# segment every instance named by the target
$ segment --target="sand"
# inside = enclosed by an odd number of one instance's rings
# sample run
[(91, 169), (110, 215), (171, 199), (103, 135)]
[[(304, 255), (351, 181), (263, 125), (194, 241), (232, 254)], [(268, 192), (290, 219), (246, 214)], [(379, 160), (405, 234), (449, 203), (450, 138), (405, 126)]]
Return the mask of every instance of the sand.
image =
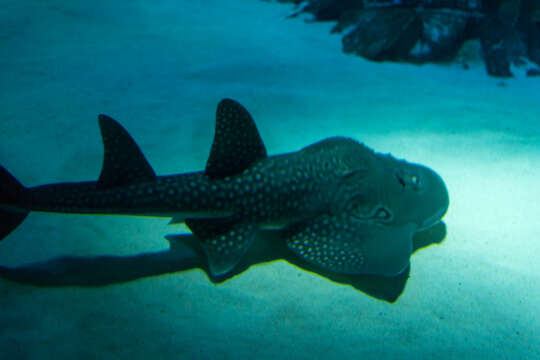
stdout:
[[(290, 6), (251, 0), (165, 1), (1, 1), (2, 32), (0, 39), (0, 162), (28, 187), (50, 182), (96, 180), (101, 166), (102, 149), (96, 115), (104, 112), (120, 121), (135, 138), (158, 174), (203, 170), (213, 136), (215, 105), (224, 97), (234, 98), (250, 109), (270, 154), (295, 150), (327, 136), (342, 135), (352, 136), (377, 150), (430, 166), (446, 180), (452, 204), (445, 219), (447, 234), (443, 242), (418, 251), (412, 256), (410, 278), (401, 297), (394, 304), (378, 300), (352, 287), (336, 283), (281, 261), (256, 266), (220, 285), (212, 284), (201, 269), (165, 274), (107, 286), (36, 287), (0, 279), (0, 358), (5, 359), (341, 359), (531, 359), (540, 358), (540, 240), (540, 166), (540, 81), (524, 77), (524, 69), (515, 69), (516, 78), (503, 81), (486, 76), (482, 62), (473, 62), (467, 72), (456, 64), (415, 66), (389, 63), (378, 64), (342, 54), (340, 36), (330, 36), (331, 23), (305, 24), (301, 18), (286, 19)], [(13, 267), (45, 261), (61, 256), (131, 255), (167, 250), (166, 234), (188, 232), (183, 226), (167, 227), (168, 220), (31, 213), (26, 222), (0, 243), (0, 265)]]

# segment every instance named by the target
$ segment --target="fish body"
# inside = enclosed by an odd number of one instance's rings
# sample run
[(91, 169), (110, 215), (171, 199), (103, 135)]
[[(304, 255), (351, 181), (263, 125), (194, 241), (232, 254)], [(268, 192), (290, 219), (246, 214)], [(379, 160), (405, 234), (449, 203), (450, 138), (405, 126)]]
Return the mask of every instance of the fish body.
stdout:
[(438, 223), (448, 209), (448, 193), (442, 180), (432, 169), (375, 152), (363, 144), (346, 137), (327, 138), (293, 153), (268, 156), (253, 119), (241, 105), (226, 98), (218, 106), (216, 117), (216, 133), (205, 171), (165, 176), (156, 175), (136, 143), (122, 126), (108, 116), (100, 115), (99, 120), (104, 146), (103, 167), (98, 181), (50, 184), (29, 188), (24, 187), (5, 169), (0, 167), (0, 215), (2, 219), (0, 239), (8, 235), (32, 211), (89, 214), (104, 214), (171, 217), (171, 223), (185, 223), (200, 241), (208, 260), (209, 269), (214, 276), (226, 275), (235, 267), (263, 229), (280, 229), (290, 249), (305, 260), (324, 269), (347, 274), (376, 274), (390, 276), (399, 274), (408, 266), (414, 233)]

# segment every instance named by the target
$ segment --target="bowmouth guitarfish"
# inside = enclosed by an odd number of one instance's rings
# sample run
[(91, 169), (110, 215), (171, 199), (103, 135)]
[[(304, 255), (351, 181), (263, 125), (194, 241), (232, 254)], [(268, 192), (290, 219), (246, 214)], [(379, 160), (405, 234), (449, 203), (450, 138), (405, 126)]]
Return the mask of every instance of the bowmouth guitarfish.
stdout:
[(412, 250), (412, 237), (417, 232), (437, 224), (448, 210), (449, 198), (445, 184), (437, 173), (424, 166), (397, 159), (388, 154), (381, 154), (350, 138), (334, 137), (323, 139), (296, 152), (268, 156), (253, 119), (244, 107), (231, 99), (223, 99), (217, 107), (215, 134), (209, 157), (204, 171), (162, 176), (157, 176), (134, 140), (120, 124), (106, 115), (98, 116), (104, 147), (103, 166), (98, 181), (49, 184), (25, 188), (4, 168), (0, 166), (0, 239), (4, 238), (21, 223), (30, 211), (87, 214), (105, 214), (171, 217), (171, 223), (184, 223), (200, 241), (213, 276), (221, 276), (232, 271), (263, 229), (279, 229), (291, 251), (316, 267), (343, 274), (373, 274), (387, 276), (398, 275), (407, 268)]

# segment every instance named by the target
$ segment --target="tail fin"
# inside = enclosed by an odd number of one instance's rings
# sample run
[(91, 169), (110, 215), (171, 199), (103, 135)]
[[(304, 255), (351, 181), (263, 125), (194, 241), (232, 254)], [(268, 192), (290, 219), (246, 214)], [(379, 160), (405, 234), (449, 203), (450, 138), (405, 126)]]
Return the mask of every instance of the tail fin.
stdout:
[(1, 240), (17, 227), (26, 217), (29, 211), (22, 207), (25, 190), (24, 186), (4, 168), (0, 165), (0, 240)]

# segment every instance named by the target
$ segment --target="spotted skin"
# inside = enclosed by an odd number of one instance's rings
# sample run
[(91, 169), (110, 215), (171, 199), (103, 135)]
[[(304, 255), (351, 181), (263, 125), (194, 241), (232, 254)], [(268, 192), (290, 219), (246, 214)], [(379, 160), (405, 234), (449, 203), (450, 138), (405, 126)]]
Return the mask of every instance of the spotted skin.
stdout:
[(172, 217), (171, 223), (185, 223), (200, 241), (208, 260), (209, 268), (214, 276), (226, 274), (235, 267), (256, 239), (261, 229), (280, 229), (288, 247), (305, 260), (322, 268), (340, 273), (397, 275), (408, 266), (413, 233), (439, 222), (448, 208), (448, 195), (442, 179), (431, 169), (378, 153), (350, 138), (338, 137), (328, 138), (292, 153), (268, 156), (252, 118), (242, 106), (233, 100), (225, 99), (218, 106), (216, 117), (216, 132), (205, 171), (157, 177), (132, 137), (115, 120), (100, 114), (99, 121), (105, 150), (102, 171), (97, 182), (51, 184), (25, 189), (4, 168), (0, 169), (0, 177), (6, 185), (0, 188), (0, 214), (8, 220), (0, 235), (5, 236), (20, 223), (28, 211), (38, 211), (89, 214), (111, 214)]

